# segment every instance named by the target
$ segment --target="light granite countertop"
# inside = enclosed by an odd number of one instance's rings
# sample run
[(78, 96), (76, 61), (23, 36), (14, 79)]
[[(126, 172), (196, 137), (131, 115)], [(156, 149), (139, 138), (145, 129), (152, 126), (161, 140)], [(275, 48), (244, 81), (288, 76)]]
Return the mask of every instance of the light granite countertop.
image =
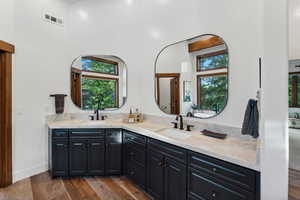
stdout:
[[(254, 170), (260, 171), (259, 163), (257, 159), (259, 142), (256, 140), (242, 140), (238, 138), (229, 136), (223, 140), (213, 138), (203, 135), (200, 131), (196, 130), (189, 132), (181, 132), (183, 137), (177, 135), (176, 133), (180, 132), (176, 129), (172, 129), (169, 125), (154, 123), (150, 121), (144, 121), (143, 123), (133, 124), (124, 123), (121, 119), (117, 120), (113, 120), (109, 119), (104, 121), (95, 121), (73, 120), (51, 121), (47, 122), (50, 129), (70, 128), (122, 128), (139, 134), (165, 142), (196, 152), (204, 154)], [(174, 130), (174, 136), (172, 133)], [(185, 136), (186, 133), (189, 136)]]

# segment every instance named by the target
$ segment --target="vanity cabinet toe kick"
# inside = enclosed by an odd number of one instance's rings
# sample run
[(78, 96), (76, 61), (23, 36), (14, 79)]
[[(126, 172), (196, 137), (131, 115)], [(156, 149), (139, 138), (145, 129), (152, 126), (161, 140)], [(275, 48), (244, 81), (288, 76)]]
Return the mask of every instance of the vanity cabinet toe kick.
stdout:
[(170, 144), (129, 131), (116, 128), (108, 129), (49, 129), (49, 167), (52, 177), (95, 176), (124, 175), (139, 187), (146, 192), (155, 200), (260, 200), (260, 173), (253, 170), (199, 153)]

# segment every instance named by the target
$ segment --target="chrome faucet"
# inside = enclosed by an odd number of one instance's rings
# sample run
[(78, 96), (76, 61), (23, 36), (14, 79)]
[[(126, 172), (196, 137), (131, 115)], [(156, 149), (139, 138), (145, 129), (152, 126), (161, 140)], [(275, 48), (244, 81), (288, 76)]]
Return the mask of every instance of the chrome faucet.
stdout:
[(177, 122), (179, 118), (179, 124), (180, 122), (179, 127), (180, 130), (184, 130), (183, 123), (183, 116), (182, 115), (178, 115), (176, 118), (176, 120)]

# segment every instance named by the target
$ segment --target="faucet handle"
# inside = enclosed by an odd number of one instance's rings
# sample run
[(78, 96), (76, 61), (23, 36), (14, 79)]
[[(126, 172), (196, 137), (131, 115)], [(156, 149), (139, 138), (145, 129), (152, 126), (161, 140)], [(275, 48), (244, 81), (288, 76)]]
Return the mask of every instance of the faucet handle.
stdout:
[(170, 123), (174, 124), (174, 128), (176, 128), (177, 130), (178, 126), (178, 123), (176, 122), (172, 122)]
[(89, 115), (90, 120), (95, 120), (95, 116), (93, 115)]
[(102, 115), (101, 118), (101, 120), (105, 120), (108, 116), (106, 115)]
[(195, 127), (193, 126), (195, 125), (187, 125), (187, 127), (186, 131), (191, 131), (191, 128)]

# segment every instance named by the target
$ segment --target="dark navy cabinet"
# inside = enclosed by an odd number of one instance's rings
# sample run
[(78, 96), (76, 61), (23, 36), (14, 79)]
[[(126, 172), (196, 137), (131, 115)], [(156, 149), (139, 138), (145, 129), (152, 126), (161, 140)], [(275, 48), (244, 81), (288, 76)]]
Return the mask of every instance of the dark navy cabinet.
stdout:
[(141, 188), (146, 189), (146, 170), (147, 166), (146, 161), (146, 137), (138, 135), (134, 133), (127, 131), (123, 131), (123, 158), (124, 174)]
[(49, 131), (49, 166), (52, 177), (85, 176), (120, 175), (124, 175), (138, 186), (144, 190), (155, 200), (260, 200), (260, 173), (256, 171), (249, 169), (202, 154), (198, 153), (173, 145), (126, 130), (109, 128), (111, 129), (53, 129)]
[(54, 176), (68, 176), (68, 141), (65, 139), (54, 139), (52, 143), (52, 155), (54, 155), (52, 162), (53, 170), (52, 172)]
[(122, 168), (122, 133), (121, 129), (63, 129), (53, 129), (51, 134), (49, 134), (49, 164), (50, 171), (53, 177), (62, 176), (89, 176), (112, 175), (120, 175)]
[(122, 171), (122, 131), (119, 129), (107, 129), (106, 134), (106, 147), (105, 162), (102, 162), (106, 164), (105, 165), (106, 174), (109, 175), (120, 175)]
[(165, 143), (152, 139), (148, 139), (148, 168), (147, 175), (148, 179), (147, 190), (150, 195), (154, 197), (155, 200), (170, 200), (168, 199), (177, 200), (185, 200), (187, 196), (187, 192), (186, 183), (187, 178), (186, 173), (187, 169), (186, 164), (187, 152), (185, 149), (181, 148)]

